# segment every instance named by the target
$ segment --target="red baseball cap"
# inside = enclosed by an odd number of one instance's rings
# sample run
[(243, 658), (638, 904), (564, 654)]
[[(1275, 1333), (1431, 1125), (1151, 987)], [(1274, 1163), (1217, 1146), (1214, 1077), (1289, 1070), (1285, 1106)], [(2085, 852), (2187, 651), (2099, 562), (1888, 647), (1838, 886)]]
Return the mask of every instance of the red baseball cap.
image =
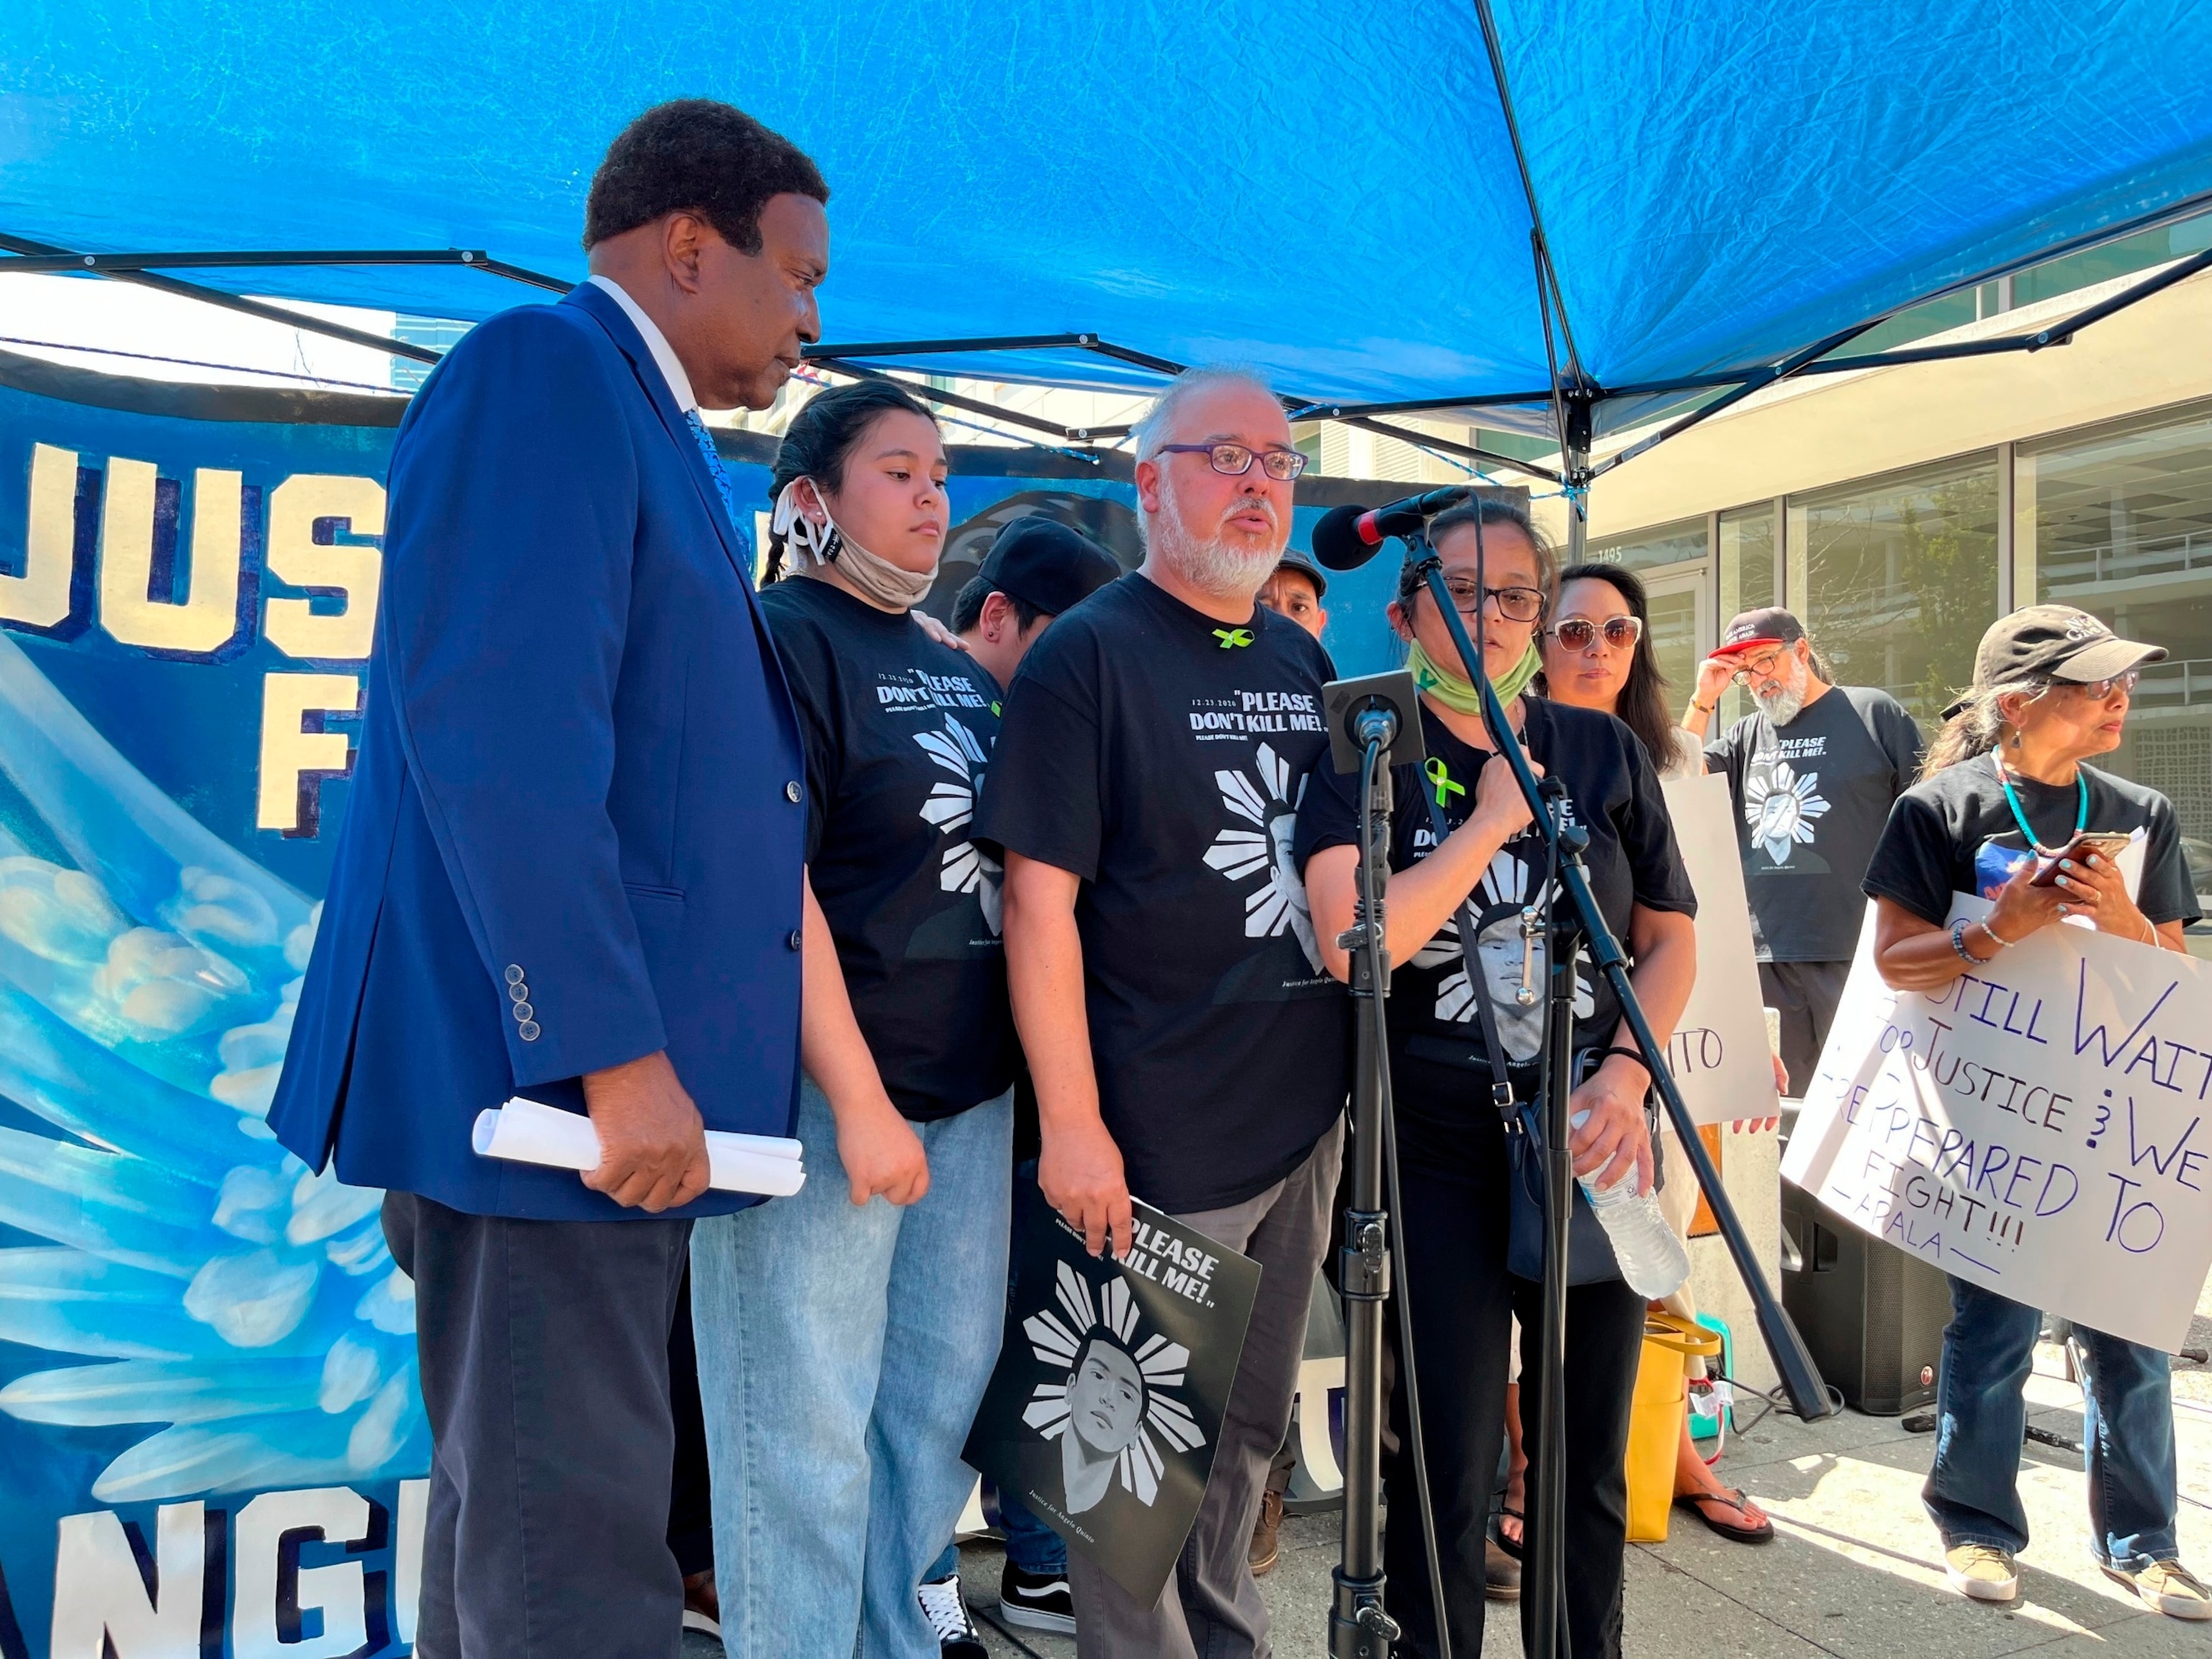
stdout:
[(1805, 629), (1794, 614), (1781, 607), (1765, 607), (1741, 613), (1730, 622), (1711, 654), (1716, 657), (1735, 655), (1771, 647), (1785, 646), (1806, 637)]

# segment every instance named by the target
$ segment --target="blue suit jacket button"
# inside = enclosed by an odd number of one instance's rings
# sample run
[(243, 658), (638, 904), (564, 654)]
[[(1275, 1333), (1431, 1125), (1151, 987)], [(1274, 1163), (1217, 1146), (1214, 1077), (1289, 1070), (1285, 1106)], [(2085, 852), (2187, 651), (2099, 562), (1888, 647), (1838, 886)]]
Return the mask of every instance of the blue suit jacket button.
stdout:
[(787, 936), (787, 942), (788, 948), (794, 951), (801, 951), (804, 940), (802, 930), (793, 929)]
[(504, 976), (507, 983), (511, 986), (520, 985), (524, 981), (526, 975), (523, 969), (518, 964), (508, 964), (504, 971)]
[(512, 1002), (519, 1004), (527, 1002), (530, 994), (528, 988), (526, 983), (518, 981), (510, 983), (507, 988)]
[(787, 782), (784, 792), (788, 801), (796, 804), (801, 800), (803, 793), (801, 785), (797, 780)]
[(531, 1004), (526, 1001), (517, 1001), (512, 1007), (512, 1014), (520, 1024), (527, 1025), (533, 1024), (534, 1011)]
[(541, 1033), (539, 1025), (533, 1020), (526, 1019), (520, 1024), (518, 1029), (519, 1038), (526, 1042), (536, 1041)]

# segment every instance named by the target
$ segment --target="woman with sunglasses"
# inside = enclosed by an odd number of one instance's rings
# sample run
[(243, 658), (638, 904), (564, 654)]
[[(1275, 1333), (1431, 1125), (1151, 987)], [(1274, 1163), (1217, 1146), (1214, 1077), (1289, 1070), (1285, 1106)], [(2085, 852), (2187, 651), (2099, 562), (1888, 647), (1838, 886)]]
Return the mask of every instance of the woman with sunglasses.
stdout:
[[(1640, 578), (1620, 565), (1589, 562), (1562, 572), (1555, 619), (1543, 635), (1541, 691), (1553, 701), (1613, 714), (1635, 733), (1665, 777), (1697, 776), (1705, 770), (1702, 746), (1668, 715), (1667, 690), (1650, 636), (1648, 596)], [(1691, 1436), (1686, 1401), (1677, 1450), (1675, 1498), (1722, 1537), (1747, 1544), (1765, 1544), (1775, 1535), (1771, 1522), (1755, 1503), (1716, 1478)], [(1660, 1192), (1662, 1206), (1678, 1236), (1686, 1239), (1700, 1194), (1687, 1161), (1670, 1137), (1662, 1146), (1667, 1179)], [(1694, 1320), (1695, 1297), (1686, 1284), (1665, 1303), (1671, 1313)], [(1786, 1077), (1776, 1060), (1777, 1087), (1786, 1091)]]
[[(2184, 951), (2183, 928), (2200, 916), (2172, 806), (2157, 792), (2084, 763), (2120, 746), (2139, 668), (2167, 654), (2161, 648), (2123, 641), (2088, 613), (2045, 604), (2001, 618), (1979, 642), (1973, 688), (1949, 708), (1917, 784), (1897, 801), (1863, 883), (1876, 906), (1876, 965), (1893, 988), (1937, 994), (2044, 927), (2069, 922), (2161, 951)], [(1953, 1277), (1954, 1317), (1943, 1334), (1936, 1455), (1923, 1499), (1942, 1538), (1951, 1584), (1973, 1600), (2008, 1603), (2018, 1595), (2015, 1557), (2029, 1540), (2017, 1487), (2027, 1382), (2043, 1318), (2039, 1311)], [(2160, 1612), (2185, 1620), (2212, 1619), (2212, 1594), (2177, 1560), (2177, 1477), (2168, 1356), (2076, 1324), (2072, 1335), (2086, 1365), (2083, 1436), (2094, 1553), (2104, 1571)], [(2093, 831), (2129, 833), (2136, 845), (2118, 858), (2069, 849), (2075, 837)], [(1994, 901), (1980, 921), (1945, 925), (1960, 891)], [(2055, 859), (2059, 872), (2053, 885), (2033, 881)]]
[[(1547, 854), (1506, 763), (1493, 755), (1477, 693), (1427, 588), (1405, 582), (1389, 611), (1419, 690), (1426, 763), (1396, 769), (1387, 946), (1396, 969), (1389, 1037), (1403, 1206), (1402, 1247), (1449, 1629), (1455, 1654), (1480, 1652), (1484, 1620), (1486, 1526), (1502, 1442), (1510, 1323), (1520, 1315), (1524, 1376), (1540, 1380), (1540, 1265), (1510, 1256), (1511, 1154), (1494, 1088), (1502, 1073), (1516, 1102), (1535, 1098), (1547, 969), (1543, 937), (1523, 940), (1521, 909), (1545, 899)], [(1563, 781), (1589, 841), (1585, 857), (1599, 908), (1636, 959), (1631, 981), (1662, 1042), (1684, 1007), (1694, 975), (1693, 903), (1650, 758), (1613, 717), (1523, 695), (1541, 665), (1534, 641), (1553, 581), (1551, 556), (1517, 505), (1486, 500), (1437, 516), (1429, 532), (1449, 589), (1534, 766)], [(1566, 1610), (1577, 1659), (1620, 1652), (1626, 1516), (1625, 1450), (1645, 1305), (1613, 1267), (1577, 1249), (1568, 1296), (1565, 1392)], [(1654, 1185), (1650, 1082), (1611, 990), (1583, 965), (1576, 1000), (1575, 1170), (1599, 1184)], [(1322, 767), (1313, 773), (1301, 807), (1296, 847), (1326, 968), (1340, 980), (1349, 975), (1339, 935), (1353, 920), (1358, 780)], [(1438, 1613), (1430, 1601), (1402, 1386), (1393, 1393), (1398, 1446), (1383, 1468), (1394, 1503), (1384, 1567), (1411, 1651), (1434, 1653)], [(1540, 1411), (1529, 1413), (1528, 1443), (1540, 1443)]]

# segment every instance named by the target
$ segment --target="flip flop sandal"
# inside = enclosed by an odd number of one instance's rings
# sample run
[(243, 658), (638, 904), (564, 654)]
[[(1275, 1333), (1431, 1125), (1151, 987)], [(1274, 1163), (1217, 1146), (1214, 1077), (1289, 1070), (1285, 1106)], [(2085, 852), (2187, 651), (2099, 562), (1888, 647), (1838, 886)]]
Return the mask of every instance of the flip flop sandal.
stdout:
[[(1523, 1559), (1523, 1541), (1526, 1536), (1527, 1521), (1525, 1514), (1509, 1506), (1502, 1506), (1500, 1513), (1500, 1527), (1496, 1540), (1502, 1550), (1516, 1563)], [(1503, 1531), (1503, 1522), (1507, 1516), (1521, 1523), (1523, 1537), (1518, 1540), (1506, 1537)]]
[(1733, 1525), (1712, 1517), (1702, 1505), (1707, 1504), (1723, 1505), (1742, 1514), (1746, 1497), (1741, 1489), (1723, 1489), (1722, 1492), (1679, 1496), (1674, 1499), (1674, 1507), (1690, 1510), (1713, 1532), (1731, 1540), (1748, 1545), (1759, 1545), (1771, 1541), (1775, 1534), (1771, 1520), (1764, 1520), (1757, 1526)]

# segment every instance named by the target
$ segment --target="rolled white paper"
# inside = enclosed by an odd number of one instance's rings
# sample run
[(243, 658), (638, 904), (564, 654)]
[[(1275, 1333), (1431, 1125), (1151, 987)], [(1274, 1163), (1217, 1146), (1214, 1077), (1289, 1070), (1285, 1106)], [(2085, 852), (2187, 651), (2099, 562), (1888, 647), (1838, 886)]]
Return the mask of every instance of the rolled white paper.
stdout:
[[(516, 1097), (501, 1108), (481, 1110), (472, 1127), (471, 1146), (478, 1155), (586, 1172), (598, 1167), (602, 1149), (588, 1116)], [(710, 1160), (710, 1188), (718, 1190), (786, 1197), (798, 1192), (805, 1182), (800, 1143), (795, 1139), (709, 1130), (704, 1134)]]

